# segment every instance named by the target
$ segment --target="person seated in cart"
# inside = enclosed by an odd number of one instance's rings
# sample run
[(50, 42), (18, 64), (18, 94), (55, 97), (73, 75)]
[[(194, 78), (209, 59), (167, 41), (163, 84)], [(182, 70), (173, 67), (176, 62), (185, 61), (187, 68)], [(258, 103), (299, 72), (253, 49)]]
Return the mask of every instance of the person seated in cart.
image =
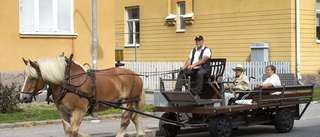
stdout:
[[(196, 48), (192, 49), (190, 52), (188, 60), (186, 61), (184, 65), (181, 69), (178, 75), (178, 79), (183, 79), (187, 77), (192, 75), (196, 75), (196, 84), (194, 93), (196, 99), (200, 99), (199, 93), (200, 94), (203, 87), (203, 81), (204, 75), (205, 75), (210, 72), (210, 66), (211, 50), (207, 47), (204, 44), (204, 38), (200, 35), (199, 35), (195, 37), (195, 40)], [(177, 81), (177, 83), (175, 87), (175, 91), (181, 91), (182, 86), (183, 82)]]
[[(235, 81), (236, 83), (236, 85), (233, 84), (235, 83), (227, 83), (227, 85), (225, 87), (226, 90), (233, 91), (249, 91), (249, 86), (250, 86), (248, 77), (244, 74), (242, 73), (246, 71), (246, 69), (240, 64), (236, 64), (238, 65), (234, 68), (232, 68), (233, 72), (234, 70), (236, 74), (235, 77), (232, 78), (231, 81)], [(240, 100), (245, 94), (246, 93), (238, 93), (234, 92), (233, 95), (230, 93), (225, 93), (225, 96), (228, 100), (234, 97), (235, 97)]]
[[(260, 88), (260, 86), (265, 87), (274, 87), (281, 86), (281, 82), (279, 77), (276, 73), (276, 67), (273, 65), (270, 65), (266, 66), (266, 74), (268, 77), (261, 85), (260, 83), (256, 84), (256, 88)], [(248, 99), (252, 99), (254, 95), (258, 95), (258, 93), (254, 93), (256, 94), (251, 94), (246, 98)], [(282, 93), (280, 92), (274, 92), (270, 95), (276, 95)], [(265, 94), (270, 94), (268, 93), (262, 93)]]
[(266, 75), (269, 77), (261, 84), (256, 84), (256, 87), (261, 87), (259, 86), (266, 87), (272, 87), (281, 86), (281, 82), (279, 77), (276, 73), (275, 75), (276, 71), (276, 67), (273, 65), (268, 65), (266, 68)]

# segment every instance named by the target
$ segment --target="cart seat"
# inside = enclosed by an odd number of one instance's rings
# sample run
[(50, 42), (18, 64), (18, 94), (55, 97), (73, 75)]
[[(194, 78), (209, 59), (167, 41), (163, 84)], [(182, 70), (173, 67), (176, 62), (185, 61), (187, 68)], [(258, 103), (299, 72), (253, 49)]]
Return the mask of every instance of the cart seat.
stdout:
[(212, 81), (217, 80), (215, 81), (219, 81), (219, 78), (222, 78), (224, 73), (226, 64), (226, 59), (224, 58), (220, 58), (222, 59), (210, 59), (210, 63), (211, 71), (209, 74), (210, 75), (205, 75), (204, 79), (205, 78), (206, 79), (210, 78), (211, 80)]
[(168, 102), (169, 103), (173, 104), (190, 105), (207, 105), (211, 104), (220, 103), (220, 104), (224, 101), (221, 99), (201, 99), (197, 100), (190, 92), (178, 92), (166, 91), (162, 91), (164, 92), (160, 92)]

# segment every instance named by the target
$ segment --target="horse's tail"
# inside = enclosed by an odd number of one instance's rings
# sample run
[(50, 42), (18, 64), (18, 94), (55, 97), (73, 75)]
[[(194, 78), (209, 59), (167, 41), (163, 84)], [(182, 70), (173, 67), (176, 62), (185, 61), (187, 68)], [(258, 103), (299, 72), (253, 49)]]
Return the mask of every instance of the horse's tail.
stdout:
[(140, 101), (139, 101), (135, 103), (133, 104), (135, 104), (135, 108), (139, 111), (142, 111), (144, 109), (146, 102), (145, 96), (145, 92), (143, 88), (142, 88), (140, 97)]
[[(143, 82), (141, 78), (139, 77), (141, 81), (141, 89), (140, 93), (141, 91), (140, 96), (140, 101), (139, 101), (135, 103), (134, 104), (135, 108), (139, 111), (142, 111), (144, 108), (146, 103), (145, 92), (143, 88)], [(138, 72), (134, 71), (132, 71), (136, 74), (140, 74)]]

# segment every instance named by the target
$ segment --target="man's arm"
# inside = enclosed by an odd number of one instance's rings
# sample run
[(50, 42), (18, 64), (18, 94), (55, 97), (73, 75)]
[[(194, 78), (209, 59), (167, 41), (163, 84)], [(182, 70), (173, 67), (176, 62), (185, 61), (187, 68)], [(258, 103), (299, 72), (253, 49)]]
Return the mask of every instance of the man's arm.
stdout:
[(273, 84), (272, 83), (268, 83), (266, 84), (259, 84), (255, 85), (258, 87), (262, 86), (263, 87), (273, 87)]
[(189, 66), (188, 67), (189, 70), (193, 69), (195, 67), (203, 64), (210, 58), (207, 56), (203, 56), (201, 60), (196, 63)]
[(188, 59), (185, 63), (183, 67), (181, 67), (181, 70), (183, 70), (187, 68), (191, 63), (191, 59), (189, 57)]

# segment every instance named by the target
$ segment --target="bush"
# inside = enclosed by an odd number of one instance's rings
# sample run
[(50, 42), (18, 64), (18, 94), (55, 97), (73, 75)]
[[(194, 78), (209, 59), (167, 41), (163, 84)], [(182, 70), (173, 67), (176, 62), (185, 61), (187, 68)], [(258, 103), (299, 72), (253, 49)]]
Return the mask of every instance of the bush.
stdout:
[(20, 85), (17, 89), (15, 84), (12, 84), (11, 87), (5, 86), (3, 86), (0, 82), (0, 109), (1, 113), (7, 113), (8, 111), (12, 111), (16, 108), (19, 103), (19, 94), (18, 94), (21, 88)]

